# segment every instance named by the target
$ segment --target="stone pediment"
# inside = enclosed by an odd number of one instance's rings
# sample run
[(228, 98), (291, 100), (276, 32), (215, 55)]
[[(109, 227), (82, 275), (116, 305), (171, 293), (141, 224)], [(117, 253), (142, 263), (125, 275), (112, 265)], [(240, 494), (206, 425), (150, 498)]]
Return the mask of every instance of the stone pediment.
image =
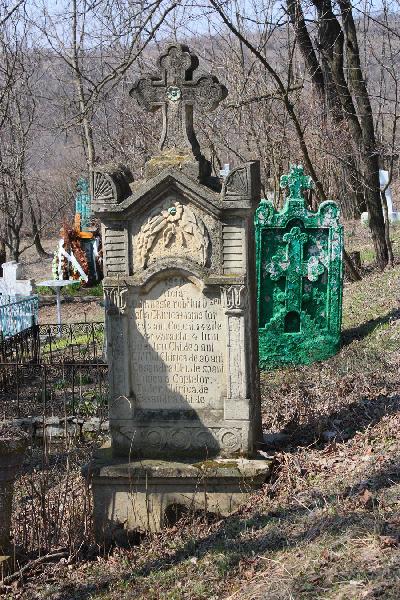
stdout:
[(161, 202), (166, 194), (175, 194), (217, 218), (221, 215), (223, 204), (219, 193), (201, 184), (197, 183), (178, 169), (170, 168), (163, 171), (152, 179), (132, 185), (132, 194), (120, 201), (116, 196), (113, 202), (102, 203), (96, 202), (97, 198), (94, 198), (94, 205), (96, 213), (106, 216), (108, 212), (114, 218), (128, 218), (135, 214), (140, 214)]

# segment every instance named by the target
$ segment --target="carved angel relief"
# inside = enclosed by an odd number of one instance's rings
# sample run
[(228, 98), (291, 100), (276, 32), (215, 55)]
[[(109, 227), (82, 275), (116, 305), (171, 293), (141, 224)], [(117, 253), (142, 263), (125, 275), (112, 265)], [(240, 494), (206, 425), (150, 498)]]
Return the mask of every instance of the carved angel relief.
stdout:
[(172, 204), (165, 205), (162, 209), (152, 213), (139, 232), (137, 240), (137, 255), (141, 267), (146, 268), (150, 257), (156, 259), (164, 256), (182, 254), (182, 256), (190, 255), (204, 267), (207, 261), (208, 251), (210, 242), (208, 232), (201, 218), (197, 215), (187, 206), (177, 201)]

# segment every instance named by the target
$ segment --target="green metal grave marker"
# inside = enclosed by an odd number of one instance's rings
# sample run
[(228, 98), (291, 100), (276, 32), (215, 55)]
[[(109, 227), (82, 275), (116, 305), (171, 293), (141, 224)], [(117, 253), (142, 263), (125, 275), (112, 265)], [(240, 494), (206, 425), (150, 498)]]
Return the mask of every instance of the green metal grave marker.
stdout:
[(321, 203), (318, 212), (309, 211), (305, 205), (303, 190), (312, 188), (313, 183), (310, 177), (304, 175), (302, 166), (292, 166), (289, 174), (281, 177), (281, 187), (289, 189), (284, 208), (277, 213), (271, 201), (261, 200), (255, 215), (256, 237), (256, 260), (257, 270), (260, 368), (264, 369), (287, 364), (306, 364), (325, 359), (337, 352), (340, 342), (342, 307), (343, 275), (342, 257), (343, 247), (343, 229), (339, 222), (339, 208), (336, 203), (329, 201)]
[(88, 179), (82, 177), (77, 180), (77, 192), (75, 200), (75, 212), (80, 215), (81, 219), (80, 223), (82, 231), (87, 231), (90, 226), (91, 220), (91, 198), (89, 188), (89, 184)]

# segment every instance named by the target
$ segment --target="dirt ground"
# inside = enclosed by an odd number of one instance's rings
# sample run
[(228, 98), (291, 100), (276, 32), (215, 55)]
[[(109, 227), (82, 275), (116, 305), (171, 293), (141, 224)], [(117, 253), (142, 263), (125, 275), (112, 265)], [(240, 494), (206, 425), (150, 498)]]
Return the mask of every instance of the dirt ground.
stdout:
[[(42, 258), (38, 256), (34, 246), (30, 246), (20, 257), (20, 261), (24, 268), (25, 277), (33, 279), (37, 282), (43, 280), (52, 279), (52, 262), (54, 253), (57, 247), (58, 238), (57, 237), (42, 239), (42, 244), (46, 252), (50, 254), (50, 258)], [(29, 241), (24, 240), (22, 245), (25, 246)]]
[[(62, 298), (61, 309), (62, 323), (73, 323), (95, 321), (104, 321), (104, 308), (102, 305), (102, 300), (100, 299), (93, 301), (86, 301), (83, 299), (79, 299), (79, 302), (73, 301), (68, 297), (66, 298)], [(57, 322), (56, 308), (55, 304), (52, 306), (44, 306), (39, 309), (39, 324), (49, 324)]]

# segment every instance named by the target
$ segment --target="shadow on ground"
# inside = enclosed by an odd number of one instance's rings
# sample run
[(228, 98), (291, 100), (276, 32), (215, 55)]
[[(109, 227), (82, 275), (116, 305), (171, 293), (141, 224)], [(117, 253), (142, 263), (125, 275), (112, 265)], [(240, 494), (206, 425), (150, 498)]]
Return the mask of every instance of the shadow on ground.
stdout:
[(356, 327), (346, 329), (342, 331), (342, 347), (347, 346), (355, 340), (362, 340), (374, 331), (378, 327), (396, 320), (400, 319), (400, 309), (393, 309), (385, 315), (374, 319), (371, 319), (363, 323)]
[[(382, 395), (375, 396), (351, 403), (326, 415), (322, 415), (318, 418), (301, 425), (289, 426), (276, 435), (276, 442), (271, 435), (271, 441), (266, 446), (266, 450), (284, 450), (288, 452), (296, 452), (298, 448), (316, 445), (323, 447), (335, 440), (341, 442), (351, 439), (357, 432), (362, 432), (378, 423), (385, 416), (400, 413), (400, 394), (395, 394), (390, 396)], [(324, 439), (323, 431), (329, 431), (330, 439)]]

